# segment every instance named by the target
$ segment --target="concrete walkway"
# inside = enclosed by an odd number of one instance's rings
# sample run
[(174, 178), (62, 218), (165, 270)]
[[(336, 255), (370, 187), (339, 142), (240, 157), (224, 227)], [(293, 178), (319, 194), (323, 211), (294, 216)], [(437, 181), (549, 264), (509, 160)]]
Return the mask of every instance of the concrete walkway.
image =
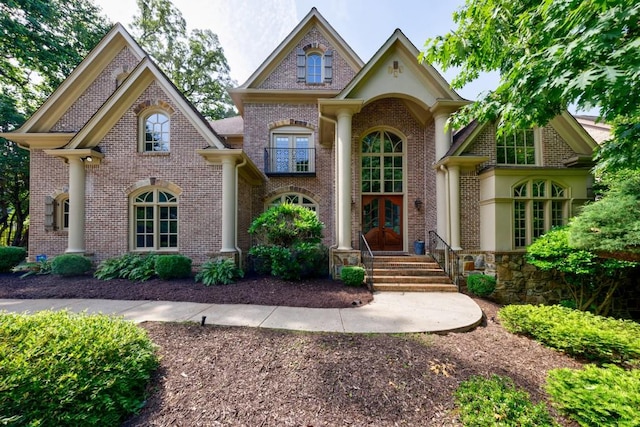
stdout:
[(208, 304), (184, 302), (108, 300), (90, 299), (0, 299), (0, 311), (24, 313), (32, 313), (43, 310), (58, 310), (67, 309), (73, 312), (99, 313), (121, 316), (134, 322), (155, 321), (178, 322), (188, 321), (201, 323), (204, 315), (206, 324), (284, 329), (289, 330), (358, 333), (394, 333), (463, 331), (478, 325), (482, 318), (482, 311), (474, 301), (466, 295), (448, 292), (438, 293), (415, 293), (379, 292), (374, 295), (374, 302), (361, 307), (337, 309), (306, 308), (233, 304)]

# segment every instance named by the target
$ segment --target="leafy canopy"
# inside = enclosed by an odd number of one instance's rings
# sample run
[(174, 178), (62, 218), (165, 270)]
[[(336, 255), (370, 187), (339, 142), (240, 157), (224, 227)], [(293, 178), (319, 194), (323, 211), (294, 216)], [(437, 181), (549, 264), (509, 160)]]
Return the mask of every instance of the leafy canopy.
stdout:
[(209, 30), (194, 30), (188, 35), (185, 21), (180, 11), (168, 0), (137, 0), (138, 11), (131, 26), (132, 33), (138, 42), (154, 59), (173, 82), (206, 118), (214, 120), (237, 114), (226, 90), (235, 83), (230, 77), (227, 61), (216, 34)]
[(603, 120), (614, 125), (614, 140), (606, 144), (600, 153), (600, 166), (606, 168), (622, 168), (640, 164), (637, 152), (640, 135), (640, 4), (635, 0), (469, 0), (453, 17), (458, 29), (427, 41), (419, 59), (440, 64), (445, 70), (457, 66), (460, 70), (451, 87), (460, 88), (479, 77), (482, 72), (496, 71), (500, 72), (500, 84), (495, 90), (487, 92), (477, 101), (461, 109), (452, 119), (452, 126), (459, 127), (476, 118), (483, 122), (498, 120), (499, 132), (544, 125), (573, 103), (580, 109), (599, 108)]

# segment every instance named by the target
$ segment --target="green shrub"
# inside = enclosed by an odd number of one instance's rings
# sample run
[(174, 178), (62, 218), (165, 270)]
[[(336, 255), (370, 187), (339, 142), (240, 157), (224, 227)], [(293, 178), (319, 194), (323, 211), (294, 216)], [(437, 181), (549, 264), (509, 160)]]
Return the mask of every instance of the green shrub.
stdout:
[(127, 414), (138, 411), (144, 403), (145, 388), (157, 363), (153, 345), (144, 330), (127, 321), (102, 315), (73, 314), (68, 312), (40, 312), (32, 315), (16, 314), (0, 314), (0, 366), (2, 391), (0, 395), (0, 424), (32, 426), (110, 426), (119, 425)]
[(357, 287), (362, 285), (364, 281), (365, 275), (365, 269), (361, 267), (357, 266), (344, 266), (341, 271), (341, 279), (346, 286), (352, 286)]
[(547, 346), (577, 357), (583, 357), (601, 363), (625, 364), (631, 366), (636, 366), (640, 364), (640, 324), (627, 320), (621, 320), (594, 315), (590, 313), (559, 306), (510, 305), (503, 308), (499, 311), (498, 315), (504, 327), (511, 332), (529, 336)]
[(487, 296), (491, 294), (495, 291), (496, 285), (496, 278), (492, 276), (481, 274), (474, 274), (467, 277), (467, 288), (472, 294), (483, 297)]
[(26, 252), (25, 248), (19, 247), (14, 247), (10, 246), (8, 247), (0, 247), (0, 273), (8, 272), (22, 262), (23, 262), (26, 256)]
[(324, 226), (317, 216), (316, 212), (299, 205), (284, 203), (270, 208), (257, 217), (252, 223), (248, 231), (256, 238), (259, 244), (289, 247), (301, 242), (312, 243), (319, 243), (322, 237), (322, 231)]
[(102, 280), (110, 280), (116, 278), (128, 279), (134, 281), (145, 281), (155, 276), (155, 264), (157, 255), (151, 254), (146, 256), (142, 256), (138, 254), (124, 254), (122, 256), (108, 259), (101, 262), (94, 274), (95, 277)]
[(64, 276), (77, 276), (82, 275), (91, 269), (92, 267), (91, 261), (87, 258), (81, 255), (73, 254), (64, 254), (55, 257), (51, 263), (51, 273), (54, 274)]
[(46, 261), (32, 262), (23, 263), (11, 269), (12, 272), (21, 273), (20, 278), (24, 278), (33, 275), (44, 275), (51, 274), (52, 267), (51, 265), (51, 261), (47, 260)]
[(286, 247), (271, 245), (258, 245), (251, 248), (249, 252), (252, 258), (254, 270), (259, 274), (269, 274), (287, 280), (298, 280), (309, 277), (319, 277), (328, 274), (328, 249), (320, 244), (301, 242), (290, 247)]
[(640, 370), (636, 369), (628, 371), (616, 366), (610, 366), (599, 368), (592, 365), (586, 365), (583, 370), (559, 369), (550, 371), (547, 380), (547, 391), (556, 407), (583, 426), (626, 426), (631, 427), (640, 425)]
[(156, 258), (155, 267), (155, 272), (161, 279), (166, 280), (187, 278), (191, 277), (192, 269), (192, 260), (184, 255), (161, 255)]
[(243, 270), (238, 267), (232, 259), (226, 258), (218, 258), (220, 259), (206, 261), (202, 266), (200, 270), (195, 277), (195, 282), (201, 282), (207, 286), (222, 284), (223, 285), (227, 285), (235, 282), (239, 278), (245, 277)]
[(460, 410), (460, 420), (464, 426), (470, 427), (505, 426), (557, 426), (550, 415), (544, 403), (534, 405), (526, 391), (517, 389), (510, 378), (493, 375), (490, 379), (478, 376), (472, 377), (468, 380), (461, 383), (455, 393), (456, 402)]

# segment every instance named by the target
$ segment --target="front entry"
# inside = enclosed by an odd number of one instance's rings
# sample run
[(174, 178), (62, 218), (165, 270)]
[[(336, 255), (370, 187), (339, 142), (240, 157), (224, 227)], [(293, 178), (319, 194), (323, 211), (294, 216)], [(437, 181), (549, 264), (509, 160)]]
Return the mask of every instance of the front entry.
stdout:
[(403, 238), (403, 195), (368, 195), (362, 197), (362, 210), (363, 214), (362, 221), (363, 233), (370, 246), (372, 251), (404, 251)]

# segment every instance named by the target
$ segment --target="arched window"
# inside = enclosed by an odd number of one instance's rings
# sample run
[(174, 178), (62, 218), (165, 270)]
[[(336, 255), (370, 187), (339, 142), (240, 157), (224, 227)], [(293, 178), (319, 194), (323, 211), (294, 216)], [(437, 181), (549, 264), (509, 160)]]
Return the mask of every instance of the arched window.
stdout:
[(514, 239), (514, 247), (519, 248), (525, 247), (553, 227), (565, 225), (569, 216), (568, 197), (568, 189), (553, 181), (541, 179), (534, 179), (516, 185), (513, 189), (514, 204), (513, 209)]
[(297, 193), (286, 193), (277, 196), (271, 199), (267, 204), (267, 208), (285, 203), (300, 205), (308, 208), (312, 210), (317, 212), (318, 206), (316, 202), (307, 196)]
[(361, 152), (361, 188), (363, 193), (399, 193), (403, 192), (403, 161), (404, 145), (401, 137), (391, 132), (384, 130), (378, 130), (368, 134), (362, 139)]
[(62, 230), (68, 230), (69, 226), (69, 198), (68, 194), (65, 194), (56, 199), (55, 210), (57, 229)]
[(163, 189), (147, 189), (136, 194), (131, 197), (133, 240), (132, 246), (134, 250), (157, 251), (162, 250), (176, 250), (178, 246), (178, 198), (173, 194)]
[(306, 79), (307, 83), (322, 83), (322, 57), (319, 53), (315, 53), (308, 54), (306, 60)]
[(296, 49), (297, 61), (297, 83), (315, 84), (331, 83), (333, 75), (333, 51), (324, 46), (319, 43), (311, 43), (301, 48)]
[(143, 122), (144, 130), (142, 140), (142, 152), (169, 152), (170, 146), (170, 120), (168, 115), (162, 112), (152, 112), (151, 114), (144, 116)]

